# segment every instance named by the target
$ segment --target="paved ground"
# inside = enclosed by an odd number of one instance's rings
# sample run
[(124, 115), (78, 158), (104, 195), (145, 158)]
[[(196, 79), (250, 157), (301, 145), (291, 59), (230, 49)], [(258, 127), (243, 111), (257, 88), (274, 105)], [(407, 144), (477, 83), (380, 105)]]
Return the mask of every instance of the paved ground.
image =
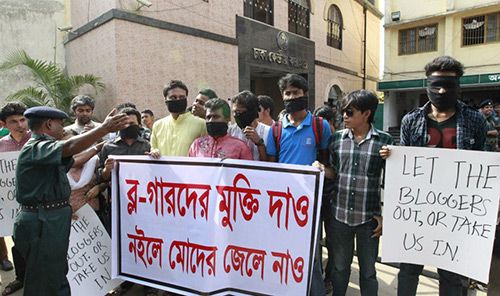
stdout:
[[(377, 268), (379, 283), (379, 295), (384, 296), (396, 295), (397, 279), (397, 275), (398, 269), (382, 264), (377, 264)], [(494, 257), (490, 277), (489, 293), (487, 293), (475, 290), (469, 290), (469, 295), (486, 296), (486, 295), (495, 296), (500, 296), (500, 259)], [(437, 280), (427, 277), (421, 276), (417, 295), (438, 295), (438, 284)], [(355, 296), (360, 295), (359, 289), (358, 272), (358, 267), (356, 257), (355, 259), (352, 268), (351, 280), (349, 286), (347, 296)], [(14, 279), (14, 271), (5, 272), (0, 270), (1, 282), (0, 288), (2, 292), (5, 286)], [(142, 289), (136, 285), (124, 295), (129, 296), (142, 296), (143, 294)], [(7, 238), (6, 240), (9, 251), (12, 244), (11, 238)], [(11, 295), (18, 296), (22, 296), (22, 290)], [(430, 271), (434, 271), (436, 270), (431, 268)], [(101, 296), (99, 295), (88, 295), (91, 296)], [(326, 254), (324, 253), (324, 259)]]

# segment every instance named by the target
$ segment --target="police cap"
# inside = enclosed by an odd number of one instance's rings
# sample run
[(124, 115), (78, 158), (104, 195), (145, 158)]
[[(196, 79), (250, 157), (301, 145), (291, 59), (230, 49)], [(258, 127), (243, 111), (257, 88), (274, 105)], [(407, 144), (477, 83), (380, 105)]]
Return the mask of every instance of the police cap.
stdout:
[(33, 107), (28, 109), (24, 112), (24, 116), (29, 119), (29, 118), (36, 117), (41, 118), (60, 119), (64, 119), (68, 118), (68, 115), (64, 112), (58, 109), (50, 107), (42, 106), (36, 106), (38, 107)]

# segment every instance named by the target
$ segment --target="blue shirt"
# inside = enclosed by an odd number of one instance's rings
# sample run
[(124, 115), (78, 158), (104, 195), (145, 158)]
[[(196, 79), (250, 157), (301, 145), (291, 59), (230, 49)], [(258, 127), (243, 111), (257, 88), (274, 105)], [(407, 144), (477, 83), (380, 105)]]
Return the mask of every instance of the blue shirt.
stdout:
[[(310, 111), (307, 111), (308, 114), (301, 124), (297, 127), (290, 123), (287, 118), (288, 114), (282, 119), (282, 131), (281, 135), (279, 157), (278, 162), (283, 163), (307, 165), (311, 165), (317, 158), (317, 154), (316, 139), (313, 128), (313, 117)], [(327, 121), (323, 119), (322, 130), (322, 137), (319, 150), (327, 149), (331, 137), (331, 133), (329, 125)], [(276, 156), (277, 152), (274, 136), (274, 130), (271, 129), (268, 136), (267, 147), (267, 154), (269, 155)]]

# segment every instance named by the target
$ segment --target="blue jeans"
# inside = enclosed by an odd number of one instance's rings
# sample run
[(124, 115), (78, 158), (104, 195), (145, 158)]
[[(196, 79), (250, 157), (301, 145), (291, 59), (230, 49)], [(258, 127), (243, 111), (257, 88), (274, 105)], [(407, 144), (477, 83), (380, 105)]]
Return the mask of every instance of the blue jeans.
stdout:
[[(416, 295), (419, 275), (421, 274), (424, 266), (420, 265), (405, 263), (400, 263), (400, 270), (398, 274), (398, 285), (397, 296), (411, 296)], [(462, 292), (462, 283), (460, 275), (446, 270), (438, 269), (439, 279), (439, 296), (460, 296)]]
[(379, 238), (371, 238), (373, 231), (377, 226), (377, 221), (373, 219), (363, 224), (356, 226), (350, 226), (333, 218), (327, 226), (327, 235), (331, 238), (327, 241), (334, 252), (333, 255), (333, 268), (331, 276), (333, 287), (333, 295), (338, 296), (345, 295), (349, 282), (354, 252), (354, 240), (356, 237), (356, 246), (360, 272), (359, 271), (361, 295), (377, 295), (378, 291), (378, 282), (376, 276), (376, 272), (375, 265), (378, 253), (379, 243)]

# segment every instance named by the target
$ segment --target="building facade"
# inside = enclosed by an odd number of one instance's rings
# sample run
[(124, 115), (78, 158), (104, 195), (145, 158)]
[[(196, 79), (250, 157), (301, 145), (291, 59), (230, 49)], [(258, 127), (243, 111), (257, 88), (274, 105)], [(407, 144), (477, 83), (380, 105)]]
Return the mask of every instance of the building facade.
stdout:
[(473, 1), (463, 0), (424, 0), (420, 1), (400, 0), (385, 0), (385, 34), (384, 57), (385, 61), (383, 81), (378, 84), (378, 89), (384, 92), (384, 129), (395, 128), (399, 127), (401, 119), (407, 112), (422, 105), (427, 102), (425, 73), (423, 69), (426, 63), (439, 56), (444, 55), (452, 56), (463, 63), (465, 67), (465, 73), (461, 80), (461, 100), (472, 106), (476, 106), (485, 99), (491, 99), (496, 102), (500, 102), (500, 55), (498, 51), (500, 39), (500, 1), (482, 0)]
[(140, 110), (148, 108), (161, 117), (167, 114), (162, 93), (163, 86), (171, 79), (179, 79), (186, 83), (190, 91), (188, 98), (190, 104), (199, 89), (206, 87), (214, 89), (220, 98), (227, 98), (247, 88), (258, 95), (267, 93), (276, 101), (276, 115), (283, 106), (277, 83), (279, 78), (289, 72), (300, 74), (309, 80), (310, 110), (328, 101), (335, 101), (349, 91), (364, 88), (375, 90), (379, 71), (379, 34), (381, 14), (376, 8), (378, 3), (373, 0), (177, 0), (170, 1), (151, 0), (151, 5), (147, 7), (135, 0), (90, 0), (86, 1), (71, 1), (71, 22), (75, 30), (67, 35), (66, 50), (67, 69), (70, 75), (89, 73), (103, 78), (107, 91), (98, 98), (96, 113), (99, 118), (117, 104), (128, 101), (134, 102)]
[[(0, 30), (2, 38), (0, 45), (0, 63), (2, 63), (4, 58), (15, 50), (24, 50), (34, 59), (40, 59), (54, 62), (61, 68), (65, 68), (65, 50), (63, 42), (63, 34), (57, 27), (65, 25), (69, 20), (69, 0), (25, 0), (21, 1), (13, 0), (0, 0)], [(0, 71), (0, 105), (3, 105), (7, 96), (21, 89), (33, 84), (31, 72), (27, 68), (20, 66), (4, 71)]]

